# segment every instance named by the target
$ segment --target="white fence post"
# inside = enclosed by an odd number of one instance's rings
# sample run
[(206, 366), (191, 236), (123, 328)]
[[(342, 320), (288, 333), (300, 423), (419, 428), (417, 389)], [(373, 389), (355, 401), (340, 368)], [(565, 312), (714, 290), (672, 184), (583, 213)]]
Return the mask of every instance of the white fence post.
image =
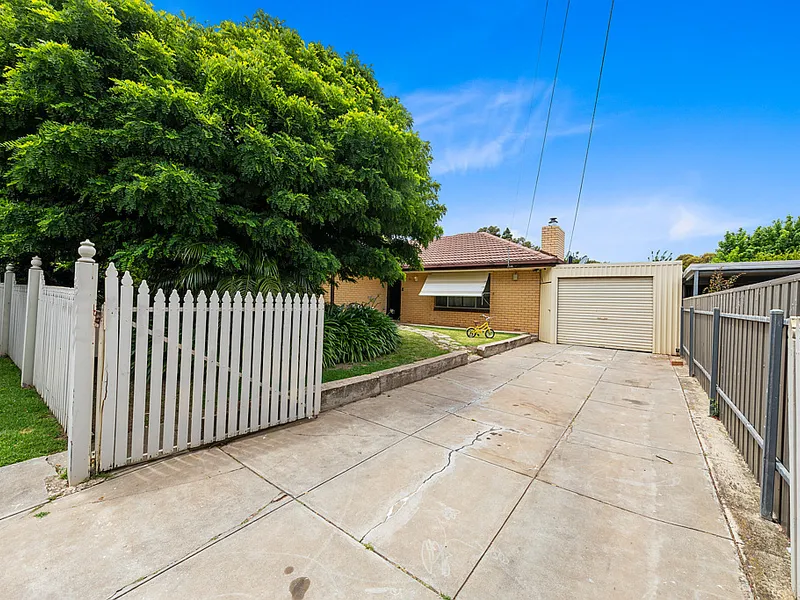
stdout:
[(73, 382), (69, 403), (68, 434), (68, 477), (69, 485), (74, 485), (89, 478), (92, 424), (93, 379), (95, 368), (95, 355), (94, 342), (95, 338), (94, 317), (97, 294), (97, 267), (93, 258), (96, 252), (94, 245), (86, 239), (79, 248), (80, 257), (75, 264), (74, 286), (75, 290), (75, 305), (73, 361)]
[(31, 261), (31, 266), (28, 272), (27, 297), (23, 350), (23, 357), (21, 369), (21, 386), (30, 386), (33, 382), (37, 322), (39, 298), (39, 292), (43, 273), (41, 268), (42, 262), (38, 256), (34, 256)]
[(9, 351), (9, 342), (11, 318), (11, 310), (13, 294), (13, 288), (15, 284), (15, 274), (13, 271), (13, 264), (7, 264), (4, 276), (3, 297), (2, 325), (0, 329), (0, 356), (8, 355)]

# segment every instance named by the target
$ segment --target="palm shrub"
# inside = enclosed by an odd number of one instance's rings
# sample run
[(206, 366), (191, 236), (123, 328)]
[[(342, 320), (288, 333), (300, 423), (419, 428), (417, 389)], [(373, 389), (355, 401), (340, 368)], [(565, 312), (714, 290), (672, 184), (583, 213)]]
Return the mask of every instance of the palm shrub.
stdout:
[(326, 305), (323, 344), (323, 362), (325, 367), (330, 367), (336, 364), (371, 360), (396, 350), (400, 342), (400, 337), (395, 322), (385, 314), (364, 304), (334, 305)]

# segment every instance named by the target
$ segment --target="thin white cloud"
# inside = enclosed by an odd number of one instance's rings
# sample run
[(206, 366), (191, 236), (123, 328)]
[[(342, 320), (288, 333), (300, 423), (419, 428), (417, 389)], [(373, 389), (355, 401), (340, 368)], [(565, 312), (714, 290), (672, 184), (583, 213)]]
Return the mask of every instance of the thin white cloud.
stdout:
[[(751, 215), (736, 214), (724, 208), (690, 196), (664, 195), (645, 195), (609, 202), (589, 201), (580, 212), (572, 247), (601, 260), (628, 261), (646, 260), (650, 251), (659, 249), (672, 252), (674, 256), (687, 252), (713, 251), (725, 232), (752, 225), (756, 220)], [(562, 220), (568, 223), (567, 230), (571, 225), (571, 218)]]
[(673, 221), (669, 231), (670, 239), (675, 240), (682, 240), (712, 235), (721, 236), (726, 232), (750, 225), (752, 221), (748, 219), (737, 219), (719, 209), (715, 209), (702, 205), (679, 205), (674, 209)]
[[(495, 167), (516, 156), (522, 151), (527, 136), (538, 138), (543, 132), (549, 89), (546, 85), (524, 80), (513, 82), (474, 81), (448, 90), (420, 91), (405, 95), (402, 100), (409, 109), (423, 138), (431, 141), (434, 157), (432, 174), (462, 173)], [(587, 131), (586, 125), (577, 125), (566, 118), (566, 111), (560, 103), (554, 110), (551, 120), (549, 137), (582, 134)]]

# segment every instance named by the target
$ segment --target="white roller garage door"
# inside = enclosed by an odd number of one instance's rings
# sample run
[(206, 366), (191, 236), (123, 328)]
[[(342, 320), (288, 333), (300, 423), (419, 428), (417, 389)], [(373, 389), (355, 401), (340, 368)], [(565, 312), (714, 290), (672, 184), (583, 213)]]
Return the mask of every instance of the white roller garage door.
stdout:
[(562, 278), (558, 279), (557, 302), (557, 343), (653, 352), (654, 313), (653, 302), (653, 277), (582, 277), (578, 278)]

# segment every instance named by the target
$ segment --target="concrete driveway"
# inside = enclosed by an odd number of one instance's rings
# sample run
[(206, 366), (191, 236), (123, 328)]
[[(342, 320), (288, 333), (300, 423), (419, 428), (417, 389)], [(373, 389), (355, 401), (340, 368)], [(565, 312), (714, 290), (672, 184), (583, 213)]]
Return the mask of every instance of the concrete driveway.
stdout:
[(3, 596), (11, 598), (193, 598), (236, 597), (298, 600), (376, 598), (425, 599), (636, 598), (741, 598), (749, 595), (730, 533), (719, 504), (676, 376), (667, 359), (642, 354), (537, 343), (486, 359), (381, 396), (351, 404), (307, 421), (125, 471), (95, 486), (51, 502), (39, 509), (0, 520)]

